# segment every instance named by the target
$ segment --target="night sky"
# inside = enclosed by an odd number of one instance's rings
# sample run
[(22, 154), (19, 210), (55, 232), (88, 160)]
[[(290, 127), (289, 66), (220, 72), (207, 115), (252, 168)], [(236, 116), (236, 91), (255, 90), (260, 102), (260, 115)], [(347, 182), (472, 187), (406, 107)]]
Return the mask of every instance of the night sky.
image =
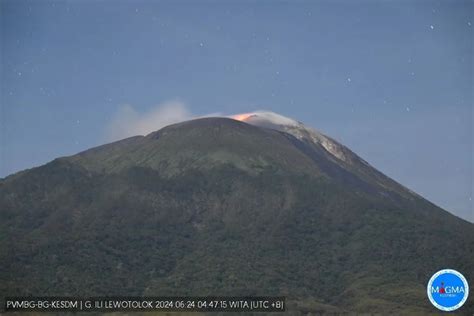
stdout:
[(176, 121), (203, 115), (226, 115), (257, 110), (269, 110), (301, 121), (342, 142), (378, 169), (436, 204), (461, 217), (474, 222), (472, 198), (473, 194), (473, 1), (297, 1), (291, 2), (245, 1), (10, 1), (0, 0), (1, 48), (0, 177), (45, 163), (59, 156), (69, 155), (135, 133), (145, 133)]

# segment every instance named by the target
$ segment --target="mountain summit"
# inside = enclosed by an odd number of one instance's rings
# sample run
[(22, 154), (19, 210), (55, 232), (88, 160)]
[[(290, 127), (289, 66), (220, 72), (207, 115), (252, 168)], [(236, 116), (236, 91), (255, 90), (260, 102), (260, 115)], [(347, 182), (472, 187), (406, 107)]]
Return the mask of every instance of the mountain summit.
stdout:
[(245, 122), (249, 124), (261, 127), (268, 128), (284, 132), (292, 135), (301, 141), (310, 142), (323, 146), (325, 150), (331, 154), (336, 158), (347, 163), (352, 163), (355, 161), (366, 162), (356, 156), (344, 146), (331, 138), (312, 128), (306, 126), (300, 122), (273, 112), (263, 111), (258, 111), (250, 113), (234, 115), (232, 118)]
[[(297, 313), (345, 312), (424, 313), (435, 311), (426, 297), (426, 284), (433, 273), (444, 268), (457, 269), (471, 281), (474, 277), (474, 225), (448, 213), (384, 175), (344, 146), (331, 138), (298, 122), (270, 112), (258, 112), (227, 118), (203, 118), (168, 126), (145, 136), (137, 136), (94, 148), (69, 157), (59, 158), (43, 166), (21, 172), (0, 180), (0, 297), (22, 295), (96, 296), (131, 295), (165, 296), (178, 295), (210, 296), (214, 295), (282, 295), (288, 298), (290, 311)], [(473, 313), (473, 301), (470, 297), (463, 310)]]
[[(325, 158), (331, 161), (352, 175), (357, 175), (357, 177), (373, 184), (381, 186), (405, 196), (410, 199), (415, 193), (397, 183), (378, 171), (357, 155), (345, 146), (328, 136), (327, 136), (313, 128), (308, 127), (300, 122), (273, 112), (265, 111), (257, 111), (251, 113), (239, 114), (232, 116), (232, 118), (252, 125), (275, 130), (290, 134), (306, 145), (311, 147), (311, 151), (323, 149)], [(381, 192), (383, 195), (383, 188)]]

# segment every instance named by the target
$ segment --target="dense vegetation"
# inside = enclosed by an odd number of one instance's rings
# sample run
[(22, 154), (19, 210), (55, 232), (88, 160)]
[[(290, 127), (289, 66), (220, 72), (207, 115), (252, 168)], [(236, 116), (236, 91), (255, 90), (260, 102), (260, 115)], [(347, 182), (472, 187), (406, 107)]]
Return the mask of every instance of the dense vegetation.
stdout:
[[(384, 189), (331, 162), (315, 150), (313, 159), (285, 135), (223, 120), (181, 126), (168, 129), (169, 138), (155, 134), (100, 148), (72, 157), (58, 159), (46, 165), (14, 175), (0, 181), (0, 297), (18, 295), (266, 295), (286, 295), (291, 302), (290, 309), (302, 312), (341, 311), (376, 312), (435, 312), (426, 297), (425, 286), (430, 276), (439, 269), (452, 268), (461, 271), (469, 281), (474, 279), (474, 225), (453, 216), (414, 194), (409, 198)], [(462, 311), (473, 313), (474, 308), (472, 296)], [(209, 141), (209, 132), (221, 141)], [(315, 166), (303, 167), (310, 160)], [(291, 167), (295, 159), (299, 166)]]

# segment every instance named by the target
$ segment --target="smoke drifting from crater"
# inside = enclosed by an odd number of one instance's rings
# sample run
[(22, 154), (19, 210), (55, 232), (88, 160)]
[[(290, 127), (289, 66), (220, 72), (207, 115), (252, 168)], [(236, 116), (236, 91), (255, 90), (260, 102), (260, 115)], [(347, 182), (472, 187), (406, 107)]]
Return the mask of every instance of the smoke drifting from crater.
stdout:
[(145, 135), (169, 125), (197, 118), (213, 116), (223, 116), (218, 113), (213, 113), (202, 115), (192, 113), (184, 103), (177, 100), (165, 102), (157, 105), (146, 112), (141, 113), (132, 106), (128, 105), (121, 106), (118, 110), (112, 117), (110, 122), (106, 128), (104, 135), (104, 141), (113, 141), (137, 135)]

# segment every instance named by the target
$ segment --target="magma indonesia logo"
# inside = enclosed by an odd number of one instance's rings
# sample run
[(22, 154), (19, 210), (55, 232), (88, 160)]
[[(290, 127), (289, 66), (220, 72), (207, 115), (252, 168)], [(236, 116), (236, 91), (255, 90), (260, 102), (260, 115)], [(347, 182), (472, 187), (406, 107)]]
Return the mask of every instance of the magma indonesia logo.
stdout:
[(469, 293), (469, 286), (464, 276), (456, 270), (448, 269), (437, 271), (430, 279), (427, 286), (427, 294), (430, 301), (435, 307), (443, 311), (453, 311), (461, 307), (467, 300)]

